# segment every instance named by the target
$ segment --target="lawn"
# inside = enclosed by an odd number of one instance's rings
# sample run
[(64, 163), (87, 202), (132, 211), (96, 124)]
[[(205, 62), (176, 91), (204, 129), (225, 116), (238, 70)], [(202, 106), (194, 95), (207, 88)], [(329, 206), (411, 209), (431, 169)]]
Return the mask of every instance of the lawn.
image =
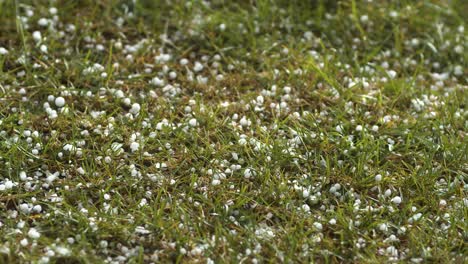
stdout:
[(0, 263), (424, 263), (468, 263), (468, 68), (467, 0), (386, 1), (382, 0), (241, 0), (237, 1), (221, 0), (0, 0)]

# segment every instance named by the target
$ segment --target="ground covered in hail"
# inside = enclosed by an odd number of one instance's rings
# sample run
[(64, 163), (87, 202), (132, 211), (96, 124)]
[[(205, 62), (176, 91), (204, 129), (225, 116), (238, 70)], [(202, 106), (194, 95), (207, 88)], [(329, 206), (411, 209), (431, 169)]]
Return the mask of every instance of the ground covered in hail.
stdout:
[(376, 0), (322, 1), (252, 0), (230, 1), (137, 0), (133, 1), (0, 0), (0, 263), (153, 263), (161, 262), (200, 263), (357, 262), (467, 263), (468, 167), (467, 22), (468, 2), (460, 0), (386, 1)]

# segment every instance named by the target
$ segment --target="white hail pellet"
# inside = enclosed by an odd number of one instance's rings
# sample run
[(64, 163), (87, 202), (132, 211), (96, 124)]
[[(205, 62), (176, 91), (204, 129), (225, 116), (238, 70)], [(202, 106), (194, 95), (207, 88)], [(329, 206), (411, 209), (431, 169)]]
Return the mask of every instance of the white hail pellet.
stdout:
[(123, 104), (129, 106), (131, 103), (131, 99), (127, 97), (128, 98), (125, 98), (122, 100)]
[(402, 198), (399, 196), (395, 196), (391, 201), (396, 204), (398, 205), (399, 204), (402, 202)]
[(53, 15), (57, 14), (58, 10), (56, 9), (58, 8), (52, 7), (49, 9), (49, 13), (52, 15)]
[(13, 183), (12, 181), (8, 180), (6, 181), (5, 181), (4, 185), (6, 190), (11, 189), (12, 189), (14, 184)]
[(26, 214), (30, 212), (30, 208), (29, 208), (28, 204), (24, 203), (19, 205), (19, 209), (21, 212)]
[(248, 179), (255, 175), (254, 171), (252, 169), (248, 168), (246, 170), (245, 168), (244, 174), (244, 178)]
[(40, 205), (35, 205), (34, 207), (33, 205), (32, 211), (35, 213), (40, 213), (42, 210), (42, 206)]
[(188, 59), (184, 58), (182, 58), (179, 62), (182, 66), (187, 65), (189, 63)]
[(141, 108), (140, 104), (136, 103), (135, 103), (133, 104), (132, 105), (130, 110), (130, 114), (131, 113), (135, 115), (139, 113), (141, 109)]
[(335, 129), (338, 133), (342, 133), (344, 128), (343, 127), (342, 125), (337, 125)]
[(37, 239), (41, 236), (39, 232), (34, 228), (31, 228), (28, 232), (28, 236), (33, 239)]
[(454, 75), (458, 76), (462, 76), (464, 72), (463, 69), (463, 67), (459, 65), (458, 65), (454, 67)]
[(50, 23), (49, 22), (46, 18), (40, 18), (38, 21), (38, 25), (45, 27), (46, 26)]
[(130, 148), (132, 152), (134, 152), (138, 150), (140, 146), (139, 143), (135, 142), (133, 142), (130, 144)]
[(388, 230), (388, 225), (384, 223), (383, 223), (379, 225), (379, 230), (383, 232), (387, 232)]
[(384, 196), (389, 197), (391, 195), (392, 191), (389, 189), (388, 189), (384, 192)]
[(150, 83), (156, 86), (164, 86), (165, 82), (164, 84), (164, 80), (157, 77), (153, 77), (155, 78), (151, 79)]
[(48, 47), (45, 45), (40, 45), (40, 51), (43, 53), (47, 53), (48, 51)]
[(172, 70), (169, 74), (169, 78), (172, 79), (176, 79), (177, 75), (177, 73), (173, 71)]
[(20, 245), (24, 247), (26, 247), (28, 245), (28, 241), (27, 238), (23, 238), (20, 242)]
[(55, 105), (58, 107), (63, 107), (65, 104), (65, 99), (62, 97), (59, 97), (55, 98)]
[(388, 70), (390, 71), (387, 71), (388, 76), (392, 79), (396, 78), (397, 74), (397, 72), (393, 70)]
[(32, 35), (34, 40), (37, 42), (40, 42), (42, 39), (42, 35), (40, 31), (34, 31)]
[(314, 222), (314, 224), (313, 224), (316, 229), (318, 230), (322, 230), (323, 228), (322, 224), (318, 222)]
[(193, 69), (195, 72), (199, 72), (203, 70), (204, 66), (199, 62), (197, 61), (194, 66)]
[(375, 177), (375, 181), (378, 182), (380, 182), (382, 179), (382, 175), (381, 174), (377, 174)]
[(8, 54), (8, 50), (3, 47), (0, 47), (0, 55), (4, 55)]
[(27, 175), (25, 171), (21, 171), (19, 174), (20, 180), (24, 181), (27, 180)]
[(189, 120), (189, 125), (193, 127), (197, 126), (198, 124), (197, 120), (194, 118), (193, 118)]

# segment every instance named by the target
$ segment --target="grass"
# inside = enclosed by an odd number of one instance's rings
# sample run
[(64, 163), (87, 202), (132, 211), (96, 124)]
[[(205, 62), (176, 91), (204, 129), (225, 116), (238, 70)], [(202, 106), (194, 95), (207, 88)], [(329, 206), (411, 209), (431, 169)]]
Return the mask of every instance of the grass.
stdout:
[(147, 1), (45, 1), (0, 1), (0, 263), (268, 263), (272, 262), (361, 263), (403, 262), (467, 263), (467, 115), (467, 44), (465, 1), (279, 1), (267, 0), (237, 1)]

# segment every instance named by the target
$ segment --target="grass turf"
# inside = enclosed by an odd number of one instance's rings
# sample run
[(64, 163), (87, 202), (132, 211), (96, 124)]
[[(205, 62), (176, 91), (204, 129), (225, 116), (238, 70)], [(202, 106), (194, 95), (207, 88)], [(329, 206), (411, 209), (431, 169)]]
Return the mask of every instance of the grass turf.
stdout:
[(194, 263), (356, 262), (361, 263), (404, 262), (463, 263), (467, 261), (467, 143), (466, 13), (468, 7), (465, 1), (277, 1), (269, 0), (235, 1), (110, 1), (18, 1), (0, 1), (0, 262), (113, 263), (187, 262)]

